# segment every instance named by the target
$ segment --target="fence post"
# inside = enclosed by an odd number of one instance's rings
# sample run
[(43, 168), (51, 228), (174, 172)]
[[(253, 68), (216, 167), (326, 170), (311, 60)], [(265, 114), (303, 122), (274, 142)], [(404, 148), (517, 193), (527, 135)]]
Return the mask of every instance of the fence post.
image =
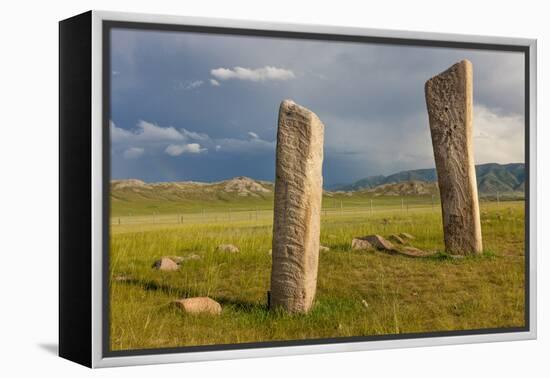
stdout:
[(372, 217), (373, 213), (373, 201), (374, 200), (370, 199), (370, 214)]

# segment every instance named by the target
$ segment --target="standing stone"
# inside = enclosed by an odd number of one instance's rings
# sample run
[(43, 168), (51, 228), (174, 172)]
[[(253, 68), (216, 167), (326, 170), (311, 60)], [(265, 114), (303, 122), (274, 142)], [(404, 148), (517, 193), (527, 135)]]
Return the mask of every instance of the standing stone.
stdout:
[(270, 308), (274, 309), (279, 308), (291, 313), (307, 313), (312, 306), (316, 290), (320, 239), (320, 220), (322, 197), (322, 174), (324, 126), (314, 113), (290, 100), (285, 100), (280, 104), (277, 139), (273, 237), (272, 248), (272, 262)]
[(472, 66), (471, 62), (463, 60), (442, 73), (428, 80), (425, 86), (425, 93), (441, 199), (445, 245), (446, 251), (452, 254), (463, 255), (482, 252), (482, 242), (477, 189), (472, 140), (473, 89)]

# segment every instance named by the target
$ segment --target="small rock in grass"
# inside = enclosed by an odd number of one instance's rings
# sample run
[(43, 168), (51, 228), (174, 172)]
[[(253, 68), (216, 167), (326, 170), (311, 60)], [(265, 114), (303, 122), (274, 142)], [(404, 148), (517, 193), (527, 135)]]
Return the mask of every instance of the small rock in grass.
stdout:
[(402, 238), (399, 236), (395, 234), (393, 234), (388, 237), (388, 239), (392, 242), (398, 244), (402, 244), (400, 245), (406, 244), (406, 241)]
[(272, 255), (272, 249), (269, 249), (268, 254), (271, 255)]
[(113, 280), (119, 282), (125, 282), (130, 281), (130, 277), (126, 275), (117, 275), (113, 277)]
[(396, 249), (395, 252), (396, 252), (409, 257), (425, 257), (434, 254), (433, 252), (429, 252), (413, 247), (408, 246), (400, 249)]
[(197, 297), (193, 298), (186, 298), (177, 300), (173, 303), (184, 312), (190, 314), (199, 314), (220, 315), (222, 311), (222, 308), (220, 304), (214, 300), (208, 297)]
[(168, 257), (162, 257), (161, 259), (154, 262), (152, 266), (152, 268), (159, 270), (166, 271), (173, 271), (177, 270), (179, 266), (178, 265), (175, 261)]
[(321, 252), (325, 252), (330, 251), (330, 248), (322, 245), (320, 245), (319, 250)]
[(408, 233), (403, 232), (398, 234), (399, 237), (404, 240), (414, 240), (415, 238), (414, 236)]
[(372, 245), (366, 240), (362, 238), (354, 238), (351, 244), (351, 248), (354, 250), (372, 250), (374, 249)]
[(230, 244), (222, 244), (217, 247), (217, 251), (222, 252), (237, 253), (239, 252), (239, 248), (234, 245)]

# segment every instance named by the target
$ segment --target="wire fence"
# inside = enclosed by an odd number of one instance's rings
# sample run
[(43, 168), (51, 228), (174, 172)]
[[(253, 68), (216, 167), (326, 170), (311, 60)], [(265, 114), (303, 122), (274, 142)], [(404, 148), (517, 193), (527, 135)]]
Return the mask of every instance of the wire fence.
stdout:
[[(193, 211), (167, 213), (154, 211), (147, 214), (142, 213), (134, 214), (130, 211), (127, 215), (111, 216), (111, 225), (146, 224), (177, 224), (200, 223), (228, 223), (248, 221), (262, 222), (273, 219), (273, 208), (239, 208), (205, 208)], [(439, 202), (434, 200), (425, 202), (403, 198), (390, 204), (386, 201), (367, 200), (362, 202), (346, 201), (324, 201), (324, 205), (321, 210), (321, 218), (345, 217), (350, 216), (375, 216), (382, 213), (387, 214), (405, 214), (420, 210), (437, 212), (440, 208)]]

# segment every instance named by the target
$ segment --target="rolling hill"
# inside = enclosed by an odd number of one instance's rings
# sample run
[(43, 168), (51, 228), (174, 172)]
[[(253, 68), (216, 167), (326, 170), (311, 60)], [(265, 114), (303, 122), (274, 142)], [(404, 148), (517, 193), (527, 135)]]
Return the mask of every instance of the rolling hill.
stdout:
[[(515, 163), (502, 165), (495, 163), (476, 165), (476, 172), (479, 194), (514, 193), (524, 191), (525, 171), (523, 163)], [(370, 189), (382, 185), (413, 181), (428, 182), (436, 182), (437, 178), (435, 169), (419, 169), (399, 172), (388, 176), (370, 176), (357, 181), (351, 184), (342, 186), (336, 189), (342, 191), (355, 191), (365, 189)]]

